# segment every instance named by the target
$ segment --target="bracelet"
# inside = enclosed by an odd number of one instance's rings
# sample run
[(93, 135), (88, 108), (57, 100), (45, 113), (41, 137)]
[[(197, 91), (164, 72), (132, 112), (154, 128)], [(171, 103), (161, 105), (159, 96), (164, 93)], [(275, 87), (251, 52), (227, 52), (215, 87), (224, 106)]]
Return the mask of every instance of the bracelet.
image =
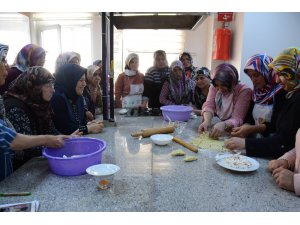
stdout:
[(86, 125), (81, 126), (79, 128), (79, 132), (82, 132), (84, 134), (82, 135), (88, 134), (88, 129)]

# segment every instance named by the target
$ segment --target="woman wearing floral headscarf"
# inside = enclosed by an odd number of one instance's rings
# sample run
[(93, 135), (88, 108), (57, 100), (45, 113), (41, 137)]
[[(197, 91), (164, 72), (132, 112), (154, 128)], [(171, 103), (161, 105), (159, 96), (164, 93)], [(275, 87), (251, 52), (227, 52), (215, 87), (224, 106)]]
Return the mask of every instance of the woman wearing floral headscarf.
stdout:
[(115, 103), (117, 108), (135, 108), (145, 106), (145, 100), (142, 96), (144, 90), (144, 86), (143, 82), (144, 80), (144, 75), (138, 71), (139, 63), (139, 58), (137, 54), (132, 53), (127, 56), (125, 63), (125, 71), (118, 76), (115, 86)]
[(148, 107), (154, 109), (159, 109), (161, 105), (161, 104), (159, 100), (161, 90), (164, 83), (168, 78), (170, 73), (170, 68), (168, 67), (168, 63), (165, 51), (161, 50), (156, 50), (158, 51), (155, 51), (153, 56), (154, 60), (153, 66), (148, 69), (145, 76), (144, 81), (144, 91), (143, 96), (147, 97), (148, 99)]
[[(55, 128), (52, 119), (52, 112), (50, 104), (50, 101), (54, 92), (53, 86), (54, 82), (54, 78), (50, 72), (41, 67), (30, 67), (29, 69), (16, 79), (4, 96), (4, 103), (8, 118), (15, 128), (16, 132), (28, 135), (34, 135), (51, 134), (56, 135), (60, 133)], [(41, 155), (41, 148), (37, 149), (30, 149), (23, 151), (18, 151), (14, 160), (14, 168), (17, 168), (32, 157)]]
[(186, 78), (184, 75), (183, 68), (183, 64), (178, 60), (175, 61), (170, 64), (171, 72), (169, 79), (165, 81), (160, 94), (160, 103), (163, 105), (177, 105), (188, 104), (191, 102), (192, 98), (192, 90), (188, 84), (189, 80), (186, 80)]
[[(299, 48), (288, 48), (279, 54), (268, 67), (272, 68), (278, 77), (278, 82), (280, 82), (286, 92), (285, 98), (275, 99), (271, 124), (266, 124), (266, 130), (270, 133), (275, 133), (269, 137), (256, 139), (254, 138), (248, 138), (244, 139), (235, 137), (228, 140), (225, 144), (228, 149), (246, 149), (247, 155), (265, 157), (278, 157), (291, 149), (295, 147), (295, 137), (300, 125), (300, 70), (300, 53)], [(273, 116), (276, 113), (276, 117)]]
[(90, 107), (88, 108), (91, 113), (95, 116), (96, 114), (100, 114), (102, 111), (102, 94), (100, 85), (101, 79), (101, 68), (95, 65), (91, 65), (87, 67), (87, 85), (83, 94)]
[(24, 46), (17, 55), (15, 60), (12, 66), (11, 67), (8, 71), (8, 75), (4, 85), (0, 88), (0, 94), (4, 94), (4, 92), (8, 90), (10, 83), (14, 81), (19, 75), (26, 71), (29, 67), (38, 66), (43, 66), (45, 62), (45, 58), (46, 54), (44, 49), (41, 47), (34, 44), (29, 44), (25, 46)]
[(189, 79), (195, 80), (196, 71), (196, 67), (194, 66), (193, 65), (193, 59), (190, 53), (188, 52), (184, 52), (180, 55), (179, 59), (183, 64), (186, 78)]
[(251, 98), (251, 89), (244, 85), (239, 83), (239, 77), (238, 73), (236, 69), (233, 65), (227, 63), (223, 63), (216, 67), (213, 74), (212, 86), (210, 87), (207, 99), (202, 108), (202, 114), (204, 119), (198, 128), (199, 132), (208, 131), (214, 114), (217, 114), (221, 122), (216, 123), (212, 129), (210, 136), (213, 138), (218, 138), (223, 134), (225, 130), (242, 125), (250, 104)]
[(249, 117), (247, 123), (239, 127), (233, 128), (231, 135), (239, 137), (246, 137), (252, 134), (261, 133), (265, 132), (265, 127), (262, 123), (270, 123), (273, 110), (273, 106), (274, 100), (275, 95), (280, 92), (284, 92), (281, 85), (276, 83), (276, 77), (271, 68), (270, 70), (268, 66), (274, 59), (265, 54), (256, 54), (251, 57), (247, 62), (243, 71), (249, 76), (253, 83), (254, 88), (253, 95), (253, 102), (248, 113), (252, 113)]

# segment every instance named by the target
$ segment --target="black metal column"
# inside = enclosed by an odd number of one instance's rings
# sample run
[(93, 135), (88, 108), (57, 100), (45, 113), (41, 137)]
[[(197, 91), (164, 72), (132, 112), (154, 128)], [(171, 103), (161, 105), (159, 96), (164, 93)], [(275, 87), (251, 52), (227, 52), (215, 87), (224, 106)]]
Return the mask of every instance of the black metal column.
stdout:
[(110, 40), (109, 44), (110, 50), (110, 76), (109, 80), (110, 88), (110, 122), (113, 122), (114, 120), (114, 34), (113, 19), (113, 14), (111, 11), (109, 14), (110, 23), (109, 30), (109, 36)]
[(103, 111), (103, 120), (108, 120), (108, 100), (107, 102), (108, 97), (108, 93), (107, 76), (108, 72), (107, 65), (107, 37), (106, 18), (106, 13), (104, 12), (101, 13), (102, 31), (102, 72), (101, 79), (103, 80), (101, 88), (102, 90)]

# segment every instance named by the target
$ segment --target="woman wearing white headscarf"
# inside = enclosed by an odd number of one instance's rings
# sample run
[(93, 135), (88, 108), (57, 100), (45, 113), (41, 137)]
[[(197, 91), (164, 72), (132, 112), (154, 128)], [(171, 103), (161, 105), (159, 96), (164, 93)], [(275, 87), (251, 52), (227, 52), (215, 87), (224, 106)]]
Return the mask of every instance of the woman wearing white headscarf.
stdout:
[(139, 63), (139, 59), (138, 54), (132, 53), (127, 56), (125, 63), (125, 71), (118, 76), (115, 86), (115, 100), (116, 108), (130, 108), (145, 107), (142, 96), (144, 89), (144, 85), (143, 83), (144, 79), (144, 75), (138, 71)]

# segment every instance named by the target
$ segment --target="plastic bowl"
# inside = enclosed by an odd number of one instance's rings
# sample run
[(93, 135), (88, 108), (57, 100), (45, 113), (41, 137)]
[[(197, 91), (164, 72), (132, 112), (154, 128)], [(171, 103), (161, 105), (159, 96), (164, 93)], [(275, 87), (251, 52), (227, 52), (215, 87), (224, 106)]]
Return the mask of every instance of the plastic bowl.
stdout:
[(168, 105), (166, 106), (162, 106), (161, 108), (164, 119), (167, 121), (171, 120), (172, 121), (188, 121), (190, 117), (190, 115), (193, 109), (191, 106), (175, 105)]
[(86, 172), (86, 169), (90, 166), (101, 163), (102, 156), (102, 152), (106, 149), (106, 144), (103, 140), (92, 138), (72, 138), (70, 139), (66, 139), (63, 147), (55, 149), (45, 147), (43, 150), (43, 155), (48, 159), (48, 163), (51, 171), (57, 175), (66, 176), (75, 176), (87, 173)]
[(151, 136), (150, 137), (150, 138), (155, 144), (160, 145), (166, 145), (170, 143), (172, 141), (173, 137), (172, 135), (166, 134), (156, 134)]

